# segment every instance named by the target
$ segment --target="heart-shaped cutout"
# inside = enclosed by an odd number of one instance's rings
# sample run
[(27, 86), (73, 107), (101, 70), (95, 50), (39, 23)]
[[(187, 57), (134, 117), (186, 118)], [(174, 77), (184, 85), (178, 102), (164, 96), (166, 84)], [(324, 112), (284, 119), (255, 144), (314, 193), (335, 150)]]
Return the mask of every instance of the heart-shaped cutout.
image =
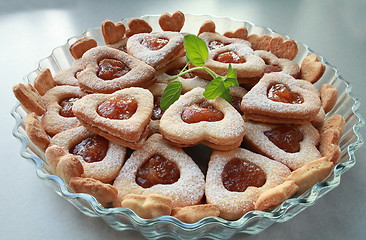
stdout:
[(170, 31), (179, 32), (183, 28), (185, 20), (185, 17), (183, 13), (179, 11), (174, 12), (172, 15), (166, 12), (161, 15), (159, 19), (159, 24), (163, 31)]
[(123, 23), (120, 22), (116, 23), (113, 22), (109, 20), (105, 20), (102, 24), (101, 27), (104, 40), (107, 45), (115, 44), (116, 43), (123, 39), (124, 35), (125, 35), (126, 29)]

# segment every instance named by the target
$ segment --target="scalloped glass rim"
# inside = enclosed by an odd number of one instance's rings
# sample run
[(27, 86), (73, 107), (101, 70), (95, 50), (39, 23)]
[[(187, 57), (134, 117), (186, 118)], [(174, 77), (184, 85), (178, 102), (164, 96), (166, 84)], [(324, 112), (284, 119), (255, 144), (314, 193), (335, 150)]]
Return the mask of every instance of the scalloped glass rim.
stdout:
[[(12, 134), (21, 141), (20, 155), (24, 158), (30, 160), (35, 164), (37, 176), (49, 184), (61, 196), (69, 201), (85, 214), (94, 217), (100, 217), (116, 230), (138, 230), (147, 238), (155, 239), (163, 237), (169, 237), (193, 239), (204, 237), (214, 239), (226, 239), (238, 232), (252, 234), (258, 233), (265, 229), (275, 222), (283, 222), (290, 219), (314, 203), (322, 196), (339, 185), (343, 173), (354, 165), (356, 161), (354, 152), (363, 144), (363, 139), (360, 133), (360, 129), (365, 123), (358, 111), (360, 103), (352, 94), (350, 84), (342, 78), (337, 69), (327, 62), (324, 58), (320, 57), (321, 61), (326, 65), (326, 70), (323, 76), (315, 85), (319, 85), (328, 82), (338, 89), (339, 97), (336, 106), (329, 114), (339, 113), (344, 116), (347, 121), (344, 134), (341, 139), (341, 146), (342, 154), (340, 163), (336, 165), (330, 175), (323, 181), (315, 185), (304, 194), (290, 198), (270, 212), (256, 211), (251, 211), (235, 221), (230, 221), (215, 217), (209, 217), (193, 224), (186, 224), (171, 216), (164, 216), (150, 220), (142, 219), (129, 209), (123, 208), (103, 208), (95, 198), (88, 194), (72, 193), (64, 181), (51, 173), (45, 160), (44, 153), (37, 148), (27, 137), (24, 127), (26, 113), (19, 103), (12, 109), (11, 114), (15, 119), (16, 123)], [(287, 39), (287, 35), (279, 34), (268, 28), (259, 26), (247, 21), (242, 21), (227, 17), (219, 17), (204, 15), (197, 15), (185, 14), (186, 21), (182, 32), (197, 33), (201, 22), (212, 19), (216, 25), (216, 31), (222, 33), (229, 30), (234, 30), (240, 27), (246, 27), (249, 33), (277, 35)], [(39, 61), (37, 69), (24, 77), (24, 82), (32, 82), (42, 68), (49, 68), (54, 73), (71, 65), (73, 59), (68, 50), (70, 45), (77, 39), (83, 36), (88, 36), (96, 39), (99, 45), (105, 45), (100, 28), (89, 29), (81, 35), (70, 38), (65, 45), (55, 48), (50, 56)], [(294, 61), (300, 63), (303, 58), (313, 52), (307, 45), (298, 42), (299, 52)], [(155, 31), (161, 31), (158, 22), (159, 15), (142, 16), (142, 18), (149, 22)], [(122, 20), (125, 24), (128, 19)]]

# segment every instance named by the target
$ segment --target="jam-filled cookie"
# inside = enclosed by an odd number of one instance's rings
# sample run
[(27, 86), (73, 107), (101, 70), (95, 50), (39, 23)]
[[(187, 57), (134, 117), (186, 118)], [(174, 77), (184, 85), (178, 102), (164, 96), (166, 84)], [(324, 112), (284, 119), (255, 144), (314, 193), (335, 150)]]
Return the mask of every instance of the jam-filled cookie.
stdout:
[(54, 79), (57, 85), (64, 85), (79, 86), (78, 80), (77, 79), (77, 75), (83, 70), (82, 63), (81, 59), (76, 59), (69, 68), (65, 69), (60, 71), (55, 74)]
[(160, 104), (163, 93), (167, 85), (163, 83), (157, 83), (155, 84), (149, 88), (149, 91), (153, 94), (154, 98), (154, 106), (152, 111), (151, 120), (149, 124), (150, 128), (150, 134), (159, 133), (160, 133), (159, 124), (160, 126), (160, 120), (163, 115), (165, 111), (166, 110), (161, 109)]
[(145, 141), (149, 131), (149, 124), (153, 106), (153, 96), (150, 91), (142, 88), (131, 87), (117, 91), (112, 94), (93, 94), (87, 95), (74, 103), (73, 110), (76, 117), (81, 123), (84, 126), (90, 130), (108, 139), (121, 145), (135, 149), (142, 147)]
[(286, 178), (290, 173), (290, 169), (281, 163), (271, 160), (264, 156), (253, 153), (245, 149), (237, 149), (226, 152), (218, 151), (214, 151), (211, 156), (207, 172), (205, 192), (207, 203), (218, 205), (220, 212), (220, 217), (229, 220), (237, 220), (246, 213), (254, 209), (254, 205), (261, 193), (284, 182)]
[(43, 127), (47, 133), (51, 136), (61, 132), (81, 125), (78, 119), (74, 115), (72, 109), (74, 102), (86, 95), (79, 87), (73, 86), (66, 86), (57, 86), (53, 88), (46, 92), (42, 99), (46, 107), (46, 111), (41, 120)]
[(146, 33), (138, 34), (134, 35), (128, 39), (127, 44), (127, 52), (133, 56), (158, 70), (165, 66), (170, 62), (184, 54), (183, 35), (179, 33), (175, 32), (162, 32), (160, 33)]
[(133, 87), (148, 87), (155, 83), (155, 70), (151, 67), (143, 62), (120, 50), (105, 46), (100, 46), (89, 50), (82, 56), (82, 65), (84, 70), (79, 73), (77, 77), (80, 87), (85, 91), (89, 93), (110, 93), (124, 88)]
[(246, 121), (246, 133), (244, 137), (244, 142), (248, 147), (254, 151), (262, 154), (274, 160), (281, 162), (293, 170), (297, 169), (306, 164), (321, 157), (320, 153), (317, 149), (320, 139), (320, 135), (317, 129), (314, 128), (310, 123), (299, 125), (292, 125), (270, 124), (248, 121)]
[(54, 136), (51, 140), (50, 146), (46, 149), (46, 158), (52, 169), (65, 157), (71, 156), (76, 158), (82, 164), (84, 171), (81, 177), (92, 178), (100, 181), (106, 183), (113, 181), (117, 175), (123, 164), (126, 152), (125, 148), (106, 139), (90, 131), (83, 127), (79, 127), (62, 132)]
[(204, 32), (200, 34), (199, 35), (199, 36), (206, 44), (209, 50), (213, 50), (219, 48), (232, 44), (242, 44), (250, 47), (251, 46), (250, 42), (247, 41), (239, 38), (230, 38), (215, 32)]
[(160, 130), (163, 135), (167, 139), (173, 144), (179, 146), (192, 146), (201, 143), (218, 150), (230, 150), (240, 146), (245, 131), (243, 118), (234, 107), (225, 100), (221, 98), (217, 98), (212, 100), (208, 100), (203, 96), (204, 88), (196, 88), (183, 95), (166, 110), (160, 121)]
[(320, 94), (316, 87), (306, 81), (293, 79), (293, 77), (287, 74), (278, 72), (265, 74), (261, 80), (244, 96), (241, 107), (242, 111), (244, 112), (245, 118), (262, 122), (292, 124), (299, 124), (312, 121), (319, 112), (321, 107)]
[(146, 142), (143, 148), (135, 151), (125, 163), (113, 185), (118, 189), (120, 198), (123, 199), (126, 195), (131, 194), (145, 195), (152, 194), (160, 194), (171, 198), (173, 202), (173, 207), (181, 207), (200, 203), (204, 193), (204, 175), (196, 164), (182, 149), (169, 145), (162, 135), (158, 134), (153, 134)]

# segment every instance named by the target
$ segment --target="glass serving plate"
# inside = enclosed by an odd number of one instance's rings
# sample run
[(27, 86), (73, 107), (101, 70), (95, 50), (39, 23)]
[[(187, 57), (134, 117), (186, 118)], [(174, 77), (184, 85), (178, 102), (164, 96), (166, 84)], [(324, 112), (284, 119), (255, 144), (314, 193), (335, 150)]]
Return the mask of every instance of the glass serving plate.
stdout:
[[(249, 212), (236, 221), (230, 221), (217, 217), (209, 217), (193, 224), (186, 224), (171, 216), (164, 216), (149, 220), (143, 219), (127, 208), (104, 208), (92, 195), (71, 192), (61, 177), (53, 175), (45, 159), (44, 153), (29, 140), (25, 131), (25, 124), (26, 112), (19, 103), (13, 109), (11, 113), (16, 120), (16, 124), (13, 130), (13, 135), (21, 141), (20, 155), (34, 163), (38, 177), (51, 186), (61, 196), (67, 200), (83, 213), (92, 217), (100, 217), (115, 230), (137, 230), (147, 238), (156, 239), (163, 237), (172, 237), (182, 239), (198, 239), (203, 237), (213, 239), (227, 239), (236, 233), (256, 234), (264, 230), (274, 223), (287, 221), (314, 203), (325, 194), (339, 185), (342, 174), (354, 165), (356, 161), (354, 153), (363, 143), (363, 139), (360, 133), (360, 128), (365, 124), (358, 111), (360, 103), (352, 94), (350, 84), (339, 75), (338, 70), (321, 57), (321, 61), (327, 66), (324, 75), (315, 85), (319, 87), (325, 83), (330, 83), (340, 92), (336, 105), (328, 115), (337, 113), (342, 115), (346, 121), (345, 129), (340, 144), (342, 152), (341, 159), (327, 178), (313, 187), (303, 194), (294, 196), (284, 202), (270, 212), (256, 211)], [(88, 36), (95, 39), (99, 45), (105, 45), (101, 31), (99, 27), (87, 31), (81, 35), (70, 38), (65, 45), (55, 48), (50, 56), (39, 61), (38, 69), (25, 76), (24, 81), (32, 83), (41, 69), (49, 68), (53, 74), (70, 66), (74, 60), (69, 51), (70, 45), (77, 39), (83, 36)], [(197, 33), (202, 23), (207, 20), (215, 21), (217, 32), (222, 33), (235, 30), (240, 27), (247, 27), (249, 34), (254, 33), (259, 35), (268, 34), (273, 36), (277, 35), (287, 39), (286, 35), (279, 34), (266, 27), (257, 26), (250, 22), (236, 20), (226, 17), (217, 17), (202, 15), (195, 15), (185, 14), (186, 20), (182, 32)], [(312, 52), (307, 45), (298, 42), (299, 51), (294, 62), (301, 63), (302, 59)], [(142, 16), (151, 25), (154, 31), (161, 31), (158, 21), (159, 16)], [(128, 19), (122, 21), (126, 23)]]

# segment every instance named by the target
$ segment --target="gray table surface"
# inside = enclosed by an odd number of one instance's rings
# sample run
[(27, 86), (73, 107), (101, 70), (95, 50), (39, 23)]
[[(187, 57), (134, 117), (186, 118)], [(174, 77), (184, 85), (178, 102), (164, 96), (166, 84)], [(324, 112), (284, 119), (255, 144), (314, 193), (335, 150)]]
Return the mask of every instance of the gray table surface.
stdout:
[[(11, 86), (22, 81), (23, 76), (35, 69), (37, 61), (49, 55), (54, 47), (64, 44), (69, 37), (82, 33), (87, 28), (99, 26), (104, 19), (116, 20), (148, 14), (158, 14), (180, 10), (186, 13), (228, 16), (238, 19), (251, 21), (259, 25), (267, 26), (279, 32), (286, 33), (293, 38), (308, 45), (340, 70), (341, 74), (353, 85), (353, 92), (361, 101), (360, 113), (366, 117), (366, 69), (365, 65), (366, 25), (366, 0), (334, 1), (330, 0), (274, 1), (245, 1), (241, 0), (221, 1), (164, 1), (160, 0), (150, 1), (119, 1), (115, 0), (93, 1), (79, 1), (13, 0), (0, 2), (0, 26), (1, 110), (0, 146), (2, 155), (0, 173), (0, 178), (2, 193), (0, 199), (0, 239), (144, 239), (139, 233), (133, 231), (119, 232), (112, 229), (100, 219), (87, 217), (55, 193), (49, 187), (36, 177), (34, 166), (19, 156), (20, 143), (11, 134), (14, 121), (9, 113), (16, 101), (11, 92)], [(364, 146), (356, 152), (357, 165), (343, 175), (341, 185), (318, 201), (311, 207), (286, 223), (275, 224), (259, 235), (250, 236), (241, 234), (235, 235), (234, 239), (365, 239), (366, 231), (365, 203), (366, 199), (366, 164), (365, 159), (366, 151)]]

